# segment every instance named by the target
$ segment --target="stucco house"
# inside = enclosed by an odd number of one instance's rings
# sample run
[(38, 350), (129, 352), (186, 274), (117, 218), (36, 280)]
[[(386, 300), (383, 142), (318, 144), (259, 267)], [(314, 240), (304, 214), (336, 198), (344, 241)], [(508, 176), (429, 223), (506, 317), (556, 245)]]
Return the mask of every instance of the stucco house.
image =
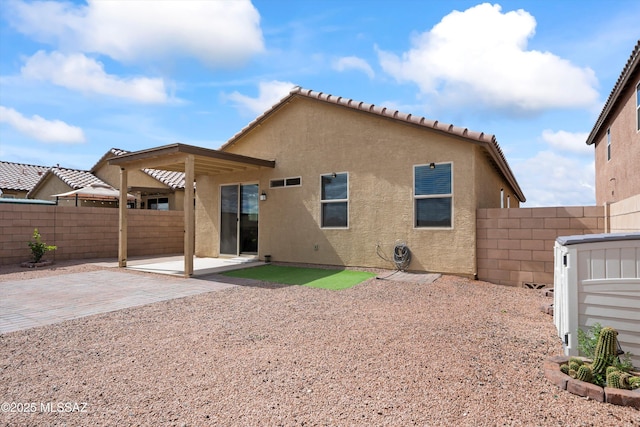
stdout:
[[(494, 136), (385, 108), (298, 87), (234, 136), (218, 150), (176, 144), (129, 153), (111, 159), (109, 163), (121, 167), (121, 188), (125, 188), (129, 171), (142, 168), (156, 168), (185, 172), (185, 275), (192, 274), (192, 254), (203, 257), (233, 256), (251, 254), (284, 262), (391, 268), (389, 259), (397, 242), (403, 242), (411, 251), (409, 270), (441, 272), (472, 276), (477, 274), (476, 243), (476, 208), (518, 207), (525, 198)], [(126, 265), (126, 210), (120, 210), (125, 225), (119, 251), (120, 266)], [(196, 181), (198, 190), (195, 196), (191, 183)]]
[[(144, 168), (136, 171), (131, 171), (129, 179), (129, 193), (136, 197), (136, 208), (162, 210), (182, 210), (184, 193), (184, 173), (164, 170)], [(110, 159), (128, 153), (128, 151), (116, 148), (112, 148), (104, 154), (90, 170), (93, 175), (119, 189), (119, 167), (108, 164)]]
[[(112, 148), (104, 154), (90, 170), (82, 170), (58, 167), (41, 167), (41, 172), (33, 182), (28, 192), (24, 192), (27, 198), (47, 200), (54, 199), (56, 194), (62, 194), (89, 186), (96, 185), (102, 188), (119, 188), (119, 168), (108, 163), (110, 159), (128, 152), (117, 148)], [(135, 208), (161, 210), (182, 210), (183, 206), (184, 184), (184, 173), (153, 169), (131, 170), (129, 193), (135, 197), (128, 202), (129, 208)], [(118, 207), (118, 199), (109, 197), (92, 197), (88, 195), (77, 197), (57, 197), (58, 204), (63, 206), (68, 205), (73, 205), (81, 207)]]
[(27, 197), (27, 193), (31, 190), (46, 172), (49, 167), (43, 166), (33, 165), (10, 162), (0, 161), (0, 198), (14, 198), (23, 199)]
[(585, 143), (595, 146), (596, 189), (596, 204), (605, 206), (606, 215), (611, 221), (608, 231), (640, 231), (640, 39), (634, 48)]
[[(101, 180), (89, 171), (66, 168), (56, 166), (47, 169), (40, 179), (27, 194), (27, 198), (32, 199), (49, 200), (53, 200), (57, 194), (63, 194), (74, 190), (78, 190), (91, 185), (97, 185), (103, 187), (109, 187), (109, 184)], [(97, 207), (118, 208), (118, 200), (111, 198), (63, 197), (58, 199), (58, 204), (62, 206)]]

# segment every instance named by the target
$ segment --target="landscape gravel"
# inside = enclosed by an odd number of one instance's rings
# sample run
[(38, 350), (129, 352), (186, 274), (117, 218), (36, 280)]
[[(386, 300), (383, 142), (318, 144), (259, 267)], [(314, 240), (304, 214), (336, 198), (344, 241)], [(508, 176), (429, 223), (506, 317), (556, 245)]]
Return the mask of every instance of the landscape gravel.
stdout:
[[(502, 286), (453, 276), (443, 276), (431, 284), (421, 284), (371, 279), (353, 288), (337, 291), (262, 283), (147, 305), (7, 334), (0, 336), (0, 426), (209, 426), (640, 426), (640, 410), (592, 401), (559, 389), (543, 376), (543, 361), (562, 352), (551, 317), (538, 309), (543, 300), (540, 291)], [(99, 269), (93, 264), (69, 264), (36, 271), (0, 270), (0, 287), (2, 281)], [(7, 412), (5, 403), (21, 403), (33, 412)]]

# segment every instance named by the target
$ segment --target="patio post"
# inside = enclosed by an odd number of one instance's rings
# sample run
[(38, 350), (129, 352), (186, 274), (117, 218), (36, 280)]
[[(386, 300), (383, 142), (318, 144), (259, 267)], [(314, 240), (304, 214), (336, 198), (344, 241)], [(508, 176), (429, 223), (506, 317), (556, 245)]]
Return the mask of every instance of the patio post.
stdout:
[(184, 242), (184, 276), (189, 277), (193, 275), (193, 264), (195, 233), (195, 221), (194, 198), (195, 161), (195, 156), (191, 154), (186, 156), (185, 163), (185, 184), (184, 207), (184, 225), (185, 229)]
[(118, 261), (119, 267), (126, 267), (127, 261), (127, 199), (128, 189), (127, 170), (121, 167), (120, 172), (119, 206), (119, 233), (118, 256)]

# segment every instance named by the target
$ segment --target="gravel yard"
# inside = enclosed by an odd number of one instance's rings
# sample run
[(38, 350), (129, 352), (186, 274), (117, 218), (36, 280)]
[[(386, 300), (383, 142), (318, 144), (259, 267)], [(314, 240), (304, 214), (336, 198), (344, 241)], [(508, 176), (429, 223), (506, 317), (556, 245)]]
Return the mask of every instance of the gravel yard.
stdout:
[[(551, 317), (538, 310), (542, 300), (539, 291), (507, 287), (445, 275), (433, 283), (424, 285), (372, 279), (348, 290), (334, 291), (297, 286), (245, 286), (93, 316), (39, 328), (0, 335), (0, 402), (14, 402), (36, 412), (32, 413), (0, 412), (0, 425), (14, 426), (57, 425), (295, 426), (411, 426), (457, 425), (462, 426), (640, 426), (640, 410), (596, 402), (560, 390), (543, 377), (542, 364), (546, 357), (562, 353)], [(65, 264), (43, 271), (0, 270), (1, 281), (98, 269), (94, 266)]]

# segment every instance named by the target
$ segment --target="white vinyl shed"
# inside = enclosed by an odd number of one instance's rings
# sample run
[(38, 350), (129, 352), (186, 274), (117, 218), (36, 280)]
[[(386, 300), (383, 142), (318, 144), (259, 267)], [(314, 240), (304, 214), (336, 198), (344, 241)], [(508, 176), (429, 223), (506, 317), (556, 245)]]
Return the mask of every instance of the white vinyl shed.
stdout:
[(578, 328), (586, 331), (596, 323), (616, 329), (619, 333), (618, 340), (623, 351), (633, 353), (632, 361), (635, 367), (640, 367), (640, 233), (626, 233), (624, 234), (601, 234), (566, 236), (558, 237), (555, 244), (554, 293), (554, 322), (560, 336), (564, 343), (565, 355), (578, 355), (578, 345), (577, 332)]

